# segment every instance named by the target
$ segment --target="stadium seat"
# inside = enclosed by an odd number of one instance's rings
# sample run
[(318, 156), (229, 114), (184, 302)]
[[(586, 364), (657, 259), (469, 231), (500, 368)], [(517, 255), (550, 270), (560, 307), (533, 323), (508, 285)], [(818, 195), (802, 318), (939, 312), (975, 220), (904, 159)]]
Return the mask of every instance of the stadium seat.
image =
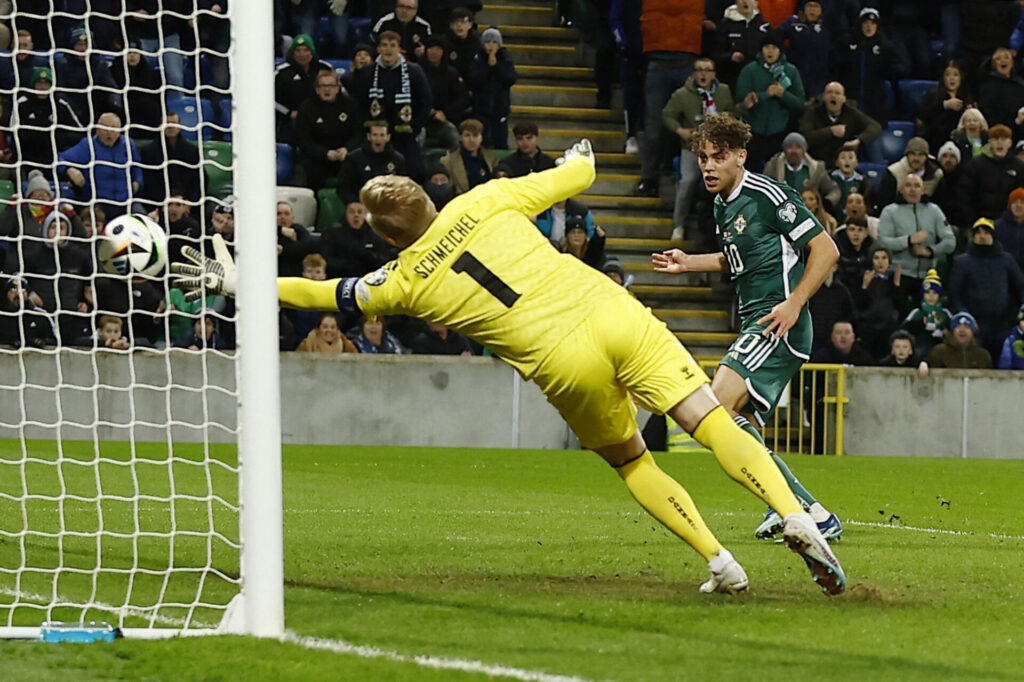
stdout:
[(891, 115), (895, 110), (895, 94), (893, 86), (891, 82), (887, 80), (884, 84), (886, 99), (886, 111)]
[(313, 190), (301, 187), (285, 186), (278, 186), (276, 190), (276, 201), (288, 201), (292, 206), (295, 217), (295, 221), (310, 230), (315, 230), (317, 215), (317, 200)]
[(226, 130), (222, 134), (225, 140), (231, 141), (231, 129), (233, 118), (232, 100), (229, 98), (223, 98), (218, 101), (217, 118), (218, 125)]
[(285, 186), (290, 185), (294, 172), (294, 150), (292, 146), (284, 143), (276, 143), (276, 152), (277, 184)]
[(202, 142), (201, 148), (203, 159), (203, 168), (207, 180), (208, 192), (214, 196), (225, 197), (233, 192), (233, 170), (232, 166), (233, 156), (232, 147), (229, 142), (223, 142), (210, 140)]
[(339, 77), (351, 71), (351, 60), (343, 59), (325, 59), (334, 69), (339, 76)]
[(370, 34), (372, 26), (372, 19), (364, 17), (349, 17), (348, 22), (348, 45), (354, 46), (359, 42), (370, 43)]
[(332, 188), (326, 188), (318, 191), (316, 196), (319, 205), (316, 223), (316, 229), (321, 232), (325, 231), (333, 225), (341, 220), (344, 215), (346, 208), (345, 204), (338, 195), (336, 189)]
[(178, 113), (182, 130), (182, 136), (189, 140), (196, 141), (201, 135), (204, 140), (211, 139), (213, 130), (211, 125), (217, 120), (211, 100), (205, 98), (198, 100), (191, 97), (169, 97), (167, 99), (167, 109)]
[(914, 121), (920, 108), (922, 99), (927, 92), (937, 87), (939, 82), (931, 80), (907, 79), (898, 81), (899, 103), (899, 113), (902, 119)]
[[(857, 170), (862, 174), (870, 179), (874, 188), (878, 187), (882, 178), (887, 171), (887, 165), (877, 163), (863, 162), (857, 165)], [(868, 197), (870, 202), (871, 197)]]
[(874, 163), (890, 164), (900, 159), (903, 155), (905, 146), (914, 133), (914, 123), (902, 121), (892, 121), (883, 131), (881, 136), (868, 145), (868, 160)]

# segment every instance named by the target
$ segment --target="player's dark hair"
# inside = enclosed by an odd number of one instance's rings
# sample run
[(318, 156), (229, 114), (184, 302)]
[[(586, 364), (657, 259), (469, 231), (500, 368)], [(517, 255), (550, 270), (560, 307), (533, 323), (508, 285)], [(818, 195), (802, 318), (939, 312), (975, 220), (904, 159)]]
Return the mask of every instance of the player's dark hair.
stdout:
[(716, 148), (727, 150), (737, 150), (744, 149), (752, 137), (749, 125), (727, 113), (709, 115), (699, 126), (691, 139), (690, 148), (694, 153), (698, 153), (704, 142), (709, 142)]

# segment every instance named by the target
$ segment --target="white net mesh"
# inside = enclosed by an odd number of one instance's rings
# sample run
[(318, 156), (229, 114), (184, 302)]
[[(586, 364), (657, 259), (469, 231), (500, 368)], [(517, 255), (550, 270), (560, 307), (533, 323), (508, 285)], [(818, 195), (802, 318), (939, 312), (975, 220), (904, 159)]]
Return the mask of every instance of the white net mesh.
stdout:
[(134, 281), (102, 272), (96, 262), (96, 229), (120, 213), (151, 212), (170, 234), (172, 261), (186, 242), (203, 249), (216, 229), (231, 238), (231, 111), (226, 3), (169, 0), (24, 2), (0, 20), (12, 29), (12, 53), (0, 56), (0, 94), (12, 124), (0, 156), (0, 235), (5, 245), (0, 316), (0, 628), (38, 626), (45, 621), (105, 621), (124, 628), (215, 629), (240, 587), (237, 439), (237, 370), (233, 345), (234, 307), (212, 296), (193, 307), (161, 277)]

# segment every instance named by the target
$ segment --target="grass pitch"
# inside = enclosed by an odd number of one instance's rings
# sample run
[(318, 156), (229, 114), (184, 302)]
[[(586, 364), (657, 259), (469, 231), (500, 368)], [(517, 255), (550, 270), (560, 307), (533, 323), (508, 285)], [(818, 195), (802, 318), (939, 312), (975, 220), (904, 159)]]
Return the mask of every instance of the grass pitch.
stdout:
[[(284, 455), (286, 626), (295, 633), (394, 652), (391, 658), (369, 658), (239, 637), (85, 645), (0, 642), (3, 679), (406, 680), (484, 680), (495, 676), (423, 667), (410, 659), (416, 655), (504, 666), (520, 679), (547, 679), (531, 672), (589, 680), (787, 680), (812, 678), (846, 680), (1020, 680), (1024, 675), (1024, 525), (1017, 488), (1024, 479), (1024, 461), (789, 457), (793, 471), (847, 523), (844, 538), (836, 547), (852, 587), (835, 599), (820, 594), (799, 557), (777, 545), (752, 539), (764, 511), (760, 502), (725, 476), (710, 454), (657, 455), (658, 463), (688, 488), (710, 525), (746, 568), (752, 586), (740, 598), (696, 592), (708, 572), (702, 559), (638, 508), (617, 476), (592, 453), (291, 446)], [(10, 546), (0, 542), (0, 562), (10, 556)]]

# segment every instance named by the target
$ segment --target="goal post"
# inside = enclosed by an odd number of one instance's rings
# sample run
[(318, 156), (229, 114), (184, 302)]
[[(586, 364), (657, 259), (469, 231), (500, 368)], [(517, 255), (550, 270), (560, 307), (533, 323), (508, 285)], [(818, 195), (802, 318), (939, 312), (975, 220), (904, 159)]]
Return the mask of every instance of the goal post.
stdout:
[[(52, 89), (47, 91), (38, 70), (13, 68), (13, 84), (0, 83), (0, 94), (12, 103), (14, 158), (1, 164), (14, 195), (0, 204), (0, 215), (14, 216), (3, 262), (20, 268), (0, 274), (0, 331), (9, 335), (0, 341), (0, 639), (39, 639), (47, 623), (109, 623), (127, 637), (154, 638), (230, 633), (276, 638), (284, 633), (282, 488), (276, 239), (273, 0), (233, 0), (225, 4), (232, 35), (226, 52), (230, 85), (204, 83), (211, 59), (225, 56), (202, 42), (199, 26), (214, 13), (205, 6), (183, 15), (165, 8), (156, 13), (157, 39), (140, 50), (156, 69), (168, 70), (168, 57), (181, 60), (196, 81), (158, 86), (159, 125), (133, 119), (132, 95), (148, 93), (128, 83), (112, 90), (100, 76), (103, 69), (128, 60), (128, 24), (139, 16), (86, 11), (17, 12), (5, 17), (17, 46), (19, 27), (32, 27), (54, 47), (35, 47), (29, 57), (50, 74)], [(68, 148), (68, 132), (77, 132), (85, 144), (100, 129), (96, 93), (116, 95), (123, 103), (121, 135), (150, 131), (150, 144), (165, 145), (166, 112), (182, 110), (181, 125), (200, 150), (197, 171), (230, 183), (204, 186), (198, 200), (187, 201), (202, 236), (188, 236), (200, 250), (209, 245), (211, 210), (232, 194), (238, 294), (233, 307), (208, 296), (198, 311), (171, 310), (174, 299), (166, 275), (140, 283), (103, 273), (95, 261), (95, 236), (83, 236), (73, 212), (107, 205), (114, 212), (138, 212), (137, 189), (118, 197), (99, 197), (98, 182), (114, 168), (129, 187), (137, 167), (163, 179), (165, 193), (144, 208), (167, 207), (174, 170), (167, 162), (153, 168), (131, 153), (125, 163), (104, 159), (94, 143), (81, 167), (86, 186), (73, 185), (56, 155)], [(172, 347), (175, 318), (209, 318), (235, 329), (235, 349)], [(75, 57), (65, 36), (80, 35), (79, 28), (113, 27), (112, 42), (95, 45), (90, 32), (85, 57), (86, 87), (70, 86), (62, 66)], [(58, 116), (42, 123), (17, 114), (19, 99), (56, 103), (64, 96), (80, 96), (82, 128)], [(106, 316), (122, 320), (127, 344), (139, 346), (134, 320), (147, 319), (160, 339), (146, 348), (105, 347), (100, 324)], [(39, 134), (48, 135), (52, 158), (31, 165), (42, 173), (27, 177)], [(64, 330), (67, 321), (96, 331), (84, 343)], [(164, 35), (164, 18), (187, 27), (180, 42)], [(204, 98), (210, 91), (231, 104), (213, 112)], [(161, 307), (148, 307), (143, 289), (157, 292)], [(52, 188), (48, 197), (29, 194), (44, 181)], [(60, 238), (60, 212), (66, 213), (69, 234)], [(56, 232), (48, 233), (44, 215), (58, 218)], [(75, 250), (91, 259), (91, 267), (80, 267)], [(40, 303), (26, 293), (38, 289), (44, 294)], [(99, 299), (100, 289), (117, 294)]]

